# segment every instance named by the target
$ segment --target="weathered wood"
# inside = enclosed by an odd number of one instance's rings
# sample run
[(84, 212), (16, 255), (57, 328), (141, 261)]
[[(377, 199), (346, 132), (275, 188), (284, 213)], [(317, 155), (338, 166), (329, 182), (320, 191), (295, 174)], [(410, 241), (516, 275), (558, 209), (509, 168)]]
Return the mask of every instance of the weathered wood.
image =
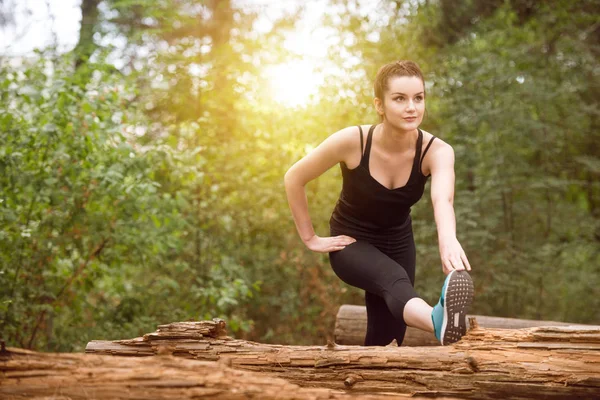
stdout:
[[(170, 356), (161, 356), (150, 358), (117, 357), (67, 353), (40, 353), (14, 348), (8, 348), (8, 354), (0, 358), (0, 398), (5, 400), (30, 399), (39, 400), (94, 399), (99, 400), (128, 399), (212, 399), (229, 400), (254, 399), (301, 400), (349, 399), (355, 397), (345, 392), (322, 388), (302, 388), (283, 379), (264, 374), (233, 369), (221, 363), (192, 361)], [(396, 394), (392, 395), (377, 394), (364, 397), (371, 400), (406, 399), (408, 395)]]
[(285, 378), (302, 386), (316, 386), (334, 389), (351, 389), (360, 393), (393, 392), (433, 397), (438, 396), (487, 399), (508, 398), (526, 398), (570, 399), (575, 397), (600, 398), (600, 328), (578, 327), (543, 327), (515, 330), (473, 328), (463, 339), (452, 346), (438, 347), (376, 347), (344, 346), (330, 343), (326, 346), (290, 346), (262, 344), (235, 339), (221, 335), (215, 338), (203, 335), (200, 339), (189, 339), (193, 325), (186, 325), (188, 339), (176, 338), (176, 332), (181, 332), (181, 326), (175, 323), (161, 326), (160, 332), (135, 339), (111, 342), (101, 341), (90, 342), (85, 350), (89, 353), (139, 355), (166, 353), (201, 360), (220, 360), (235, 368), (257, 371)]
[[(366, 334), (367, 322), (366, 308), (364, 306), (352, 305), (342, 305), (337, 312), (334, 332), (334, 339), (336, 343), (347, 345), (362, 345)], [(475, 315), (470, 316), (476, 318), (480, 327), (485, 328), (510, 329), (519, 329), (543, 326), (595, 326), (593, 325), (575, 324), (552, 321), (544, 321), (509, 318), (494, 317)], [(408, 327), (402, 346), (439, 346), (440, 344), (432, 334), (412, 327)]]

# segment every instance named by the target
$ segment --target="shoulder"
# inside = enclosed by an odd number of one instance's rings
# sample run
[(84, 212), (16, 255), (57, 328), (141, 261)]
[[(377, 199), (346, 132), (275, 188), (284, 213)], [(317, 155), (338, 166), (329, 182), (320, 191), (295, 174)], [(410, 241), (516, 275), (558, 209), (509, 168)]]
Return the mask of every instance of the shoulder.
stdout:
[[(337, 159), (341, 161), (350, 169), (354, 169), (360, 162), (362, 154), (366, 146), (367, 135), (371, 125), (360, 125), (360, 130), (358, 125), (346, 127), (330, 135), (325, 142), (328, 142), (328, 145), (334, 147)], [(360, 132), (362, 129), (362, 149), (361, 146), (361, 137)]]
[(334, 165), (340, 162), (348, 163), (349, 155), (354, 151), (360, 159), (360, 138), (358, 126), (344, 128), (327, 136), (318, 146), (314, 148), (292, 166), (286, 173), (286, 181), (292, 180), (302, 185), (318, 177)]
[[(361, 137), (359, 127), (357, 125), (346, 127), (330, 135), (326, 140), (331, 145), (335, 146), (343, 154), (347, 154), (354, 151), (359, 152), (361, 141)], [(360, 125), (363, 133), (363, 149), (365, 145), (367, 136), (370, 125)]]
[[(431, 174), (432, 170), (446, 166), (453, 166), (454, 162), (454, 151), (451, 145), (436, 136), (433, 140), (424, 157), (423, 155), (421, 169), (423, 174), (427, 175)], [(434, 135), (426, 131), (422, 130), (423, 134), (423, 146), (422, 150), (423, 152), (434, 136)]]
[[(431, 158), (453, 156), (454, 152), (452, 146), (443, 140), (436, 136), (434, 140), (431, 143), (430, 147), (427, 152), (426, 156)], [(434, 135), (426, 131), (421, 129), (423, 133), (423, 150), (425, 149), (434, 136)]]
[(349, 126), (342, 129), (332, 134), (331, 137), (335, 137), (337, 141), (338, 140), (344, 142), (348, 142), (355, 143), (360, 140), (360, 132), (362, 129), (363, 137), (363, 141), (366, 141), (367, 135), (372, 125), (355, 125), (353, 126)]
[[(332, 140), (339, 144), (343, 144), (347, 145), (350, 143), (354, 143), (360, 140), (359, 130), (358, 126), (348, 126), (337, 131), (330, 135), (328, 139)], [(363, 130), (364, 133), (364, 126), (362, 126)]]

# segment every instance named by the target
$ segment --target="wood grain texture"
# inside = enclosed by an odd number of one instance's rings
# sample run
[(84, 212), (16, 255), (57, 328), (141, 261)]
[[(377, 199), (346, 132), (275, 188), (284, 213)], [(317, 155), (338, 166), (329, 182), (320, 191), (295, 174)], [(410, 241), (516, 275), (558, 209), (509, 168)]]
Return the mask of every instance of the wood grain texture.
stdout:
[(234, 368), (259, 372), (286, 379), (301, 386), (314, 386), (333, 389), (350, 389), (354, 392), (367, 393), (391, 392), (425, 396), (490, 399), (505, 398), (546, 398), (551, 399), (600, 398), (600, 327), (541, 327), (516, 330), (479, 328), (473, 320), (474, 327), (463, 339), (452, 346), (438, 347), (368, 347), (339, 345), (332, 343), (322, 346), (289, 346), (264, 344), (234, 339), (224, 335), (223, 331), (215, 337), (197, 335), (189, 322), (184, 326), (177, 323), (161, 326), (159, 331), (136, 339), (111, 342), (94, 340), (87, 345), (86, 352), (103, 354), (128, 355), (143, 355), (167, 353), (186, 358), (224, 362)]
[[(221, 363), (189, 360), (167, 355), (148, 358), (101, 356), (85, 354), (61, 353), (41, 353), (9, 347), (0, 360), (0, 398), (4, 400), (32, 399), (37, 400), (74, 400), (85, 399), (108, 400), (175, 399), (179, 400), (196, 399), (243, 400), (247, 399), (300, 400), (339, 400), (356, 398), (349, 393), (321, 388), (302, 388), (283, 379), (264, 374), (233, 369)], [(409, 395), (388, 392), (360, 397), (369, 400), (406, 399)]]

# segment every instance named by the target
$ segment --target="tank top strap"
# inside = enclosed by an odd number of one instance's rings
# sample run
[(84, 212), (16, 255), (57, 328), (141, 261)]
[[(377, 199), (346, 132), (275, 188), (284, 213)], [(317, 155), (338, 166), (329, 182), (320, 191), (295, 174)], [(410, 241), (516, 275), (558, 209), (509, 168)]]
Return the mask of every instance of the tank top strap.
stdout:
[[(416, 147), (415, 156), (413, 162), (413, 171), (420, 165), (421, 157), (421, 151), (423, 140), (423, 135), (422, 131), (418, 128), (418, 137)], [(411, 175), (412, 177), (412, 173), (411, 171)]]
[(375, 128), (375, 125), (372, 125), (369, 130), (368, 134), (364, 153), (361, 158), (361, 165), (363, 165), (368, 171), (369, 169), (370, 152), (372, 141), (373, 132)]
[(362, 162), (363, 154), (363, 142), (364, 144), (363, 135), (363, 131), (361, 126), (360, 125), (356, 126), (358, 127), (360, 135), (360, 146), (361, 156), (361, 160)]
[(433, 136), (432, 137), (429, 141), (424, 151), (419, 164), (419, 171), (422, 175), (422, 163), (425, 156), (431, 145), (436, 138), (437, 137)]

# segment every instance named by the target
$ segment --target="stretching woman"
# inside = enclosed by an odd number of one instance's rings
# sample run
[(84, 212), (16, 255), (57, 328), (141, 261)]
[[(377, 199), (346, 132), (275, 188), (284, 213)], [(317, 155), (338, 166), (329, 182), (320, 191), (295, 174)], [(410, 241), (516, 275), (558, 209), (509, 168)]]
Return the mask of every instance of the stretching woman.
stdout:
[[(328, 253), (332, 269), (346, 283), (364, 290), (367, 313), (367, 332), (364, 345), (388, 345), (393, 339), (402, 344), (407, 325), (431, 332), (444, 345), (458, 341), (466, 332), (465, 317), (473, 298), (473, 284), (467, 270), (471, 270), (467, 257), (456, 237), (455, 218), (453, 206), (454, 188), (454, 154), (451, 146), (419, 128), (425, 111), (425, 88), (423, 75), (418, 65), (410, 61), (398, 61), (383, 66), (378, 72), (374, 85), (374, 105), (381, 120), (381, 124), (347, 127), (331, 135), (311, 152), (293, 165), (285, 174), (285, 186), (288, 200), (299, 235), (309, 250)], [(431, 194), (438, 234), (439, 248), (443, 271), (446, 275), (440, 300), (433, 308), (418, 296), (414, 288), (416, 254), (409, 208), (422, 197), (428, 176), (432, 177)], [(342, 167), (343, 188), (330, 220), (330, 237), (316, 236), (309, 214), (304, 185), (318, 177), (337, 163)]]

